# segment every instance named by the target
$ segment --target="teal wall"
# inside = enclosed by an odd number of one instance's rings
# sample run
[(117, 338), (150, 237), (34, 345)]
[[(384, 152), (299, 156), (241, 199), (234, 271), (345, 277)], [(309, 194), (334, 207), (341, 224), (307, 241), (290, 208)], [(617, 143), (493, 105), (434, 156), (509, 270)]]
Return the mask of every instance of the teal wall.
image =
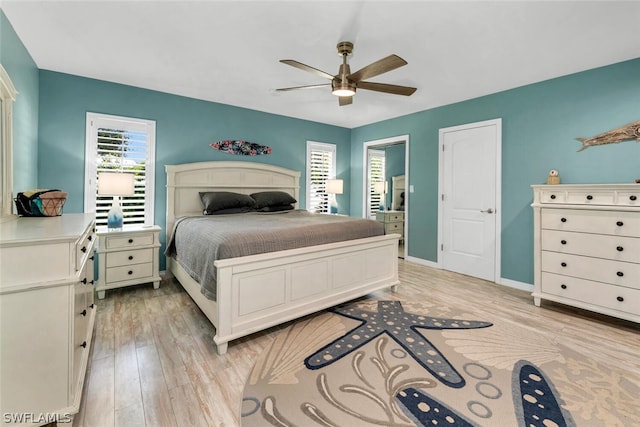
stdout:
[(502, 277), (526, 283), (533, 283), (533, 217), (530, 205), (532, 198), (531, 184), (544, 184), (549, 169), (558, 169), (563, 183), (630, 183), (640, 176), (640, 143), (631, 142), (595, 147), (576, 153), (581, 146), (575, 137), (589, 137), (640, 119), (640, 58), (617, 64), (542, 82), (353, 129), (351, 137), (351, 215), (362, 215), (362, 143), (409, 133), (409, 183), (415, 186), (415, 192), (409, 195), (409, 256), (437, 262), (438, 193), (438, 130), (442, 128), (502, 117)]
[(11, 24), (7, 19), (4, 12), (0, 10), (0, 62), (9, 75), (18, 93), (13, 106), (13, 137), (14, 145), (13, 149), (14, 165), (14, 188), (33, 188), (37, 186), (38, 172), (37, 166), (38, 154), (37, 146), (38, 138), (38, 107), (39, 97), (38, 68), (29, 53), (16, 34)]
[[(63, 189), (69, 193), (64, 212), (83, 212), (86, 112), (93, 112), (146, 119), (156, 121), (155, 198), (155, 224), (165, 226), (166, 184), (165, 165), (214, 160), (230, 160), (266, 163), (302, 171), (300, 204), (305, 207), (306, 140), (337, 144), (337, 166), (339, 177), (345, 178), (345, 187), (349, 187), (349, 177), (350, 133), (349, 129), (173, 95), (134, 87), (49, 71), (40, 70), (40, 94), (38, 158), (39, 186)], [(211, 142), (227, 139), (247, 140), (272, 147), (272, 154), (252, 157), (235, 156), (209, 148)], [(340, 206), (348, 211), (348, 198), (344, 197)]]

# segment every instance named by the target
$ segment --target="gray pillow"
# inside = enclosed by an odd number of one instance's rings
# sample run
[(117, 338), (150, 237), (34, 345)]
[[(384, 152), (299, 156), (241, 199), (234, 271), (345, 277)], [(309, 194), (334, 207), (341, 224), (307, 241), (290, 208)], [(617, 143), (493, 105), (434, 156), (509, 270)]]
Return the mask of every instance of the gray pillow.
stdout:
[(256, 201), (255, 208), (260, 210), (261, 209), (269, 207), (291, 205), (297, 202), (297, 200), (289, 194), (285, 192), (281, 191), (265, 191), (261, 192), (257, 192), (250, 195)]
[(200, 192), (200, 197), (203, 204), (205, 215), (220, 213), (220, 211), (227, 211), (223, 213), (229, 213), (233, 211), (240, 212), (246, 212), (255, 208), (255, 201), (251, 196), (232, 192), (220, 191), (214, 192)]

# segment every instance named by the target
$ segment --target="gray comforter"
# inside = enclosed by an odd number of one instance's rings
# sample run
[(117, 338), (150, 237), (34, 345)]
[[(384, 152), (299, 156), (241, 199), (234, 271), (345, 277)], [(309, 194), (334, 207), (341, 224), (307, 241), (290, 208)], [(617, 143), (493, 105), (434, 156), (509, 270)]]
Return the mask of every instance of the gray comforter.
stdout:
[(277, 213), (251, 213), (190, 217), (184, 217), (177, 220), (165, 254), (176, 259), (189, 275), (201, 285), (201, 291), (207, 298), (216, 300), (216, 270), (214, 264), (215, 260), (232, 258), (361, 238), (384, 235), (384, 225), (376, 221), (342, 216), (311, 213), (304, 210), (294, 210)]

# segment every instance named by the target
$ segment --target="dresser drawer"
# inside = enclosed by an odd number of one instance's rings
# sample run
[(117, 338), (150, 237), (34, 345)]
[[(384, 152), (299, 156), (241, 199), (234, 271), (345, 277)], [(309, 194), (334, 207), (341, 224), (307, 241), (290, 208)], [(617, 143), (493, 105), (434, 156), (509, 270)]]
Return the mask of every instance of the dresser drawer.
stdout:
[(393, 222), (389, 223), (385, 223), (384, 225), (385, 229), (385, 234), (398, 234), (403, 235), (404, 229), (404, 223), (402, 222)]
[(624, 191), (618, 192), (617, 205), (626, 206), (640, 206), (640, 188), (636, 191)]
[(556, 203), (565, 203), (566, 192), (561, 190), (557, 189), (550, 190), (542, 190), (540, 193), (540, 203), (547, 203), (551, 204)]
[(541, 256), (541, 266), (543, 272), (549, 272), (569, 276), (593, 280), (606, 283), (640, 289), (640, 264), (595, 258), (569, 254), (565, 254), (556, 252), (542, 251)]
[(640, 238), (575, 232), (552, 230), (542, 230), (542, 235), (541, 246), (543, 250), (557, 252), (595, 257), (615, 260), (620, 261), (640, 263)]
[(75, 267), (77, 272), (82, 268), (84, 263), (87, 257), (91, 256), (93, 253), (93, 247), (95, 240), (95, 223), (92, 223), (85, 232), (79, 240), (76, 245), (76, 262)]
[(146, 277), (152, 277), (153, 273), (153, 263), (149, 263), (145, 264), (138, 264), (118, 267), (106, 268), (106, 279), (107, 283), (124, 281), (138, 279)]
[(566, 195), (566, 203), (570, 204), (605, 205), (613, 205), (615, 200), (615, 191), (600, 191), (586, 190), (582, 191), (574, 190), (569, 190)]
[(548, 229), (615, 235), (619, 236), (640, 237), (640, 216), (633, 212), (605, 211), (587, 210), (555, 209), (543, 208), (541, 211), (541, 228)]
[(541, 288), (543, 293), (554, 295), (604, 307), (628, 313), (636, 314), (640, 312), (640, 290), (600, 283), (593, 281), (543, 272), (541, 278)]
[(114, 252), (106, 254), (106, 268), (130, 265), (135, 264), (148, 263), (152, 262), (154, 250), (152, 247), (148, 249), (142, 249), (126, 251)]
[(138, 247), (152, 245), (154, 242), (154, 234), (150, 232), (151, 233), (138, 233), (127, 236), (118, 235), (118, 237), (114, 236), (110, 236), (104, 237), (108, 240), (106, 240), (106, 249), (111, 249), (131, 247)]

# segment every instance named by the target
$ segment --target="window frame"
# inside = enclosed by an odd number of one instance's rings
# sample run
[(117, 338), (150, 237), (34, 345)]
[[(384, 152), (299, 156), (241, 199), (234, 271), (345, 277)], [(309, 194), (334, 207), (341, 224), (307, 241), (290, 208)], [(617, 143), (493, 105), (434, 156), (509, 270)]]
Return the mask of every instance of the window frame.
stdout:
[(312, 188), (313, 184), (312, 179), (312, 152), (321, 151), (325, 153), (330, 153), (331, 157), (329, 170), (325, 179), (325, 186), (327, 179), (332, 179), (336, 178), (337, 146), (336, 144), (307, 140), (306, 167), (306, 209), (322, 213), (330, 213), (329, 198), (329, 194), (325, 192), (320, 194), (326, 198), (324, 205), (326, 205), (326, 209), (319, 210), (311, 206), (312, 198), (312, 194), (318, 193), (317, 189)]
[[(145, 164), (145, 192), (144, 225), (154, 225), (155, 185), (155, 168), (156, 122), (152, 120), (87, 112), (86, 117), (85, 187), (84, 202), (84, 212), (96, 213), (97, 179), (97, 156), (98, 128), (105, 128), (122, 129), (128, 131), (144, 131), (147, 135), (146, 157)], [(125, 215), (125, 226), (128, 220)]]
[(13, 103), (16, 99), (18, 92), (15, 87), (4, 67), (0, 63), (0, 161), (2, 169), (0, 179), (0, 223), (14, 218), (13, 211)]

